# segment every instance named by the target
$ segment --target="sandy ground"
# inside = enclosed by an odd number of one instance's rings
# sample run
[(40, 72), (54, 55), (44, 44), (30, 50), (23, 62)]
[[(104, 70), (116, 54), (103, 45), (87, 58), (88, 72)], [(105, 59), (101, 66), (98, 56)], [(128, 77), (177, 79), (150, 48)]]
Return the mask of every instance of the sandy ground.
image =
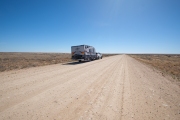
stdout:
[(7, 119), (16, 120), (65, 120), (87, 120), (91, 119), (100, 120), (163, 120), (180, 120), (180, 87), (171, 82), (159, 72), (149, 67), (126, 55), (119, 55), (99, 60), (79, 64), (77, 63), (59, 64), (32, 68), (20, 70), (16, 70), (0, 73), (0, 120), (9, 120)]

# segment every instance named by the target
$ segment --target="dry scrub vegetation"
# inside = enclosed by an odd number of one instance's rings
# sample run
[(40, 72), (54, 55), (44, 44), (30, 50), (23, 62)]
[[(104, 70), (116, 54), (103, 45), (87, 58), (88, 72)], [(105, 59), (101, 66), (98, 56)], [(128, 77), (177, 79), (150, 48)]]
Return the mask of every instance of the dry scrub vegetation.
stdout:
[(33, 67), (47, 65), (61, 63), (71, 61), (71, 58), (70, 54), (66, 53), (0, 53), (0, 71), (6, 71), (15, 69), (19, 69)]
[(138, 55), (129, 55), (132, 57), (142, 62), (150, 65), (158, 69), (159, 70), (160, 70), (164, 73), (171, 75), (174, 79), (178, 79), (180, 82), (180, 55), (160, 55), (144, 54), (140, 55), (140, 54)]
[[(69, 53), (34, 53), (12, 52), (0, 52), (0, 72), (5, 71), (7, 71), (15, 69), (20, 69), (32, 67), (48, 65), (52, 64), (56, 64), (61, 63), (73, 61), (71, 59), (71, 54)], [(111, 56), (116, 54), (103, 54), (103, 57), (106, 57)]]

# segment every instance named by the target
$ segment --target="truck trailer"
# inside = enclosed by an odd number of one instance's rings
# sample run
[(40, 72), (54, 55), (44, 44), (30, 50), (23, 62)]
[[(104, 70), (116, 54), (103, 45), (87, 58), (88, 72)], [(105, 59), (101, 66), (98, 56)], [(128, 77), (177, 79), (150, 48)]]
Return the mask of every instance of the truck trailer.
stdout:
[(97, 59), (97, 56), (95, 48), (93, 46), (85, 45), (80, 45), (76, 46), (71, 46), (71, 52), (73, 61), (74, 60), (78, 60), (79, 62), (84, 61), (89, 61)]

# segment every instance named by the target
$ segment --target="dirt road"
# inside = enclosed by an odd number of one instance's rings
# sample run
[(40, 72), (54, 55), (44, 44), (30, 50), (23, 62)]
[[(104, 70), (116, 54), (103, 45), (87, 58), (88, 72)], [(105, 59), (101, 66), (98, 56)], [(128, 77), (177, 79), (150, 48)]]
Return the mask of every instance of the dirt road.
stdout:
[(163, 120), (180, 120), (180, 87), (171, 82), (159, 72), (150, 68), (145, 65), (126, 55), (119, 55), (90, 62), (80, 63), (82, 64), (75, 63), (59, 64), (12, 71), (0, 73), (0, 120), (54, 120), (86, 120), (90, 119), (101, 120)]

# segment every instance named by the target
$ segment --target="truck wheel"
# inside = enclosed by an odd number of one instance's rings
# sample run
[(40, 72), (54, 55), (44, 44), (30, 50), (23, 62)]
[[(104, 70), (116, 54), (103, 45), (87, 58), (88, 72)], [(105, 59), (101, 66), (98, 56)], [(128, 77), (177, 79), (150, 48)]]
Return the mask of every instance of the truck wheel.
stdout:
[(81, 62), (81, 60), (78, 61)]
[(88, 58), (87, 60), (89, 63), (90, 59), (90, 58)]

